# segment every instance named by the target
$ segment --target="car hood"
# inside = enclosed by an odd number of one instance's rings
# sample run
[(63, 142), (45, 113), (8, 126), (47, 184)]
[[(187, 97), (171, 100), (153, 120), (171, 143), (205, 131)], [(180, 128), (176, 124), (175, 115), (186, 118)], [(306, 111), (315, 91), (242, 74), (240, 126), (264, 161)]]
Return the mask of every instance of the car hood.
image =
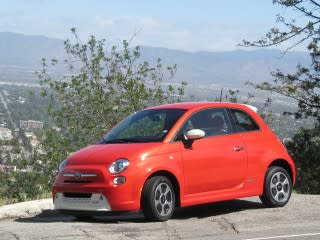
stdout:
[(124, 144), (123, 143), (119, 144), (103, 144), (91, 145), (84, 148), (72, 154), (68, 159), (68, 165), (96, 164), (107, 164), (112, 162), (120, 158), (126, 158), (130, 160), (130, 161), (139, 159), (156, 154), (160, 149), (163, 143), (128, 143)]

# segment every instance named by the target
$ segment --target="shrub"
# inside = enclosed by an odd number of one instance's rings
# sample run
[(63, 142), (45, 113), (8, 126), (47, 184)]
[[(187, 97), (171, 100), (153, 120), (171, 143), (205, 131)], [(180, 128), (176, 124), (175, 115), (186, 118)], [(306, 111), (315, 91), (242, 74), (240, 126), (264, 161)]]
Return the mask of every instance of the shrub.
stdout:
[(288, 150), (295, 161), (297, 169), (297, 181), (295, 189), (300, 193), (316, 194), (320, 194), (320, 130), (320, 125), (318, 125), (312, 129), (301, 129), (296, 133), (291, 141), (287, 143)]

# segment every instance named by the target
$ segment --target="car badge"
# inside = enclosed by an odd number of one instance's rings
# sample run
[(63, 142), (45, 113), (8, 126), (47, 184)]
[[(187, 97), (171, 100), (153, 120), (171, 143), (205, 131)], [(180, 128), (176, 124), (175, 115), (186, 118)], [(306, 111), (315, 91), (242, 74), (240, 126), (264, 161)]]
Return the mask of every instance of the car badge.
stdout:
[(74, 175), (76, 179), (80, 179), (82, 175), (81, 172), (75, 172), (75, 174)]

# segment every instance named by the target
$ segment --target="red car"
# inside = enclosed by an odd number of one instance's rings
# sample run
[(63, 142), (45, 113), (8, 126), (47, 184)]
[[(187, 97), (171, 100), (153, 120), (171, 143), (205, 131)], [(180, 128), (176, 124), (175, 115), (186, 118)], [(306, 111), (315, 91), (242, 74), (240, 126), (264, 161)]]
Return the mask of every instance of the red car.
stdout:
[(296, 176), (294, 163), (283, 145), (256, 112), (256, 108), (248, 105), (229, 103), (207, 103), (179, 103), (153, 107), (134, 113), (122, 121), (107, 133), (100, 143), (89, 146), (74, 153), (60, 164), (59, 172), (53, 187), (53, 196), (55, 208), (76, 216), (87, 216), (116, 211), (137, 211), (141, 209), (146, 217), (151, 220), (162, 221), (168, 220), (172, 215), (176, 207), (184, 207), (199, 204), (252, 196), (258, 196), (267, 207), (282, 207), (289, 201)]

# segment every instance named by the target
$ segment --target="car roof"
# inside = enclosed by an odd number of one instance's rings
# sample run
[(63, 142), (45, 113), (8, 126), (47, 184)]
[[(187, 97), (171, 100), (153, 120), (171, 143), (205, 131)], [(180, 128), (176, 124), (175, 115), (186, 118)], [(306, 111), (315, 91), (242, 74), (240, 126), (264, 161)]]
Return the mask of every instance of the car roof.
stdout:
[(148, 108), (149, 109), (160, 109), (169, 108), (184, 109), (188, 110), (195, 109), (200, 109), (210, 107), (226, 107), (233, 108), (248, 109), (248, 108), (255, 112), (257, 112), (257, 108), (253, 106), (245, 104), (236, 103), (226, 102), (183, 102), (179, 103), (167, 104), (164, 105), (156, 106)]

